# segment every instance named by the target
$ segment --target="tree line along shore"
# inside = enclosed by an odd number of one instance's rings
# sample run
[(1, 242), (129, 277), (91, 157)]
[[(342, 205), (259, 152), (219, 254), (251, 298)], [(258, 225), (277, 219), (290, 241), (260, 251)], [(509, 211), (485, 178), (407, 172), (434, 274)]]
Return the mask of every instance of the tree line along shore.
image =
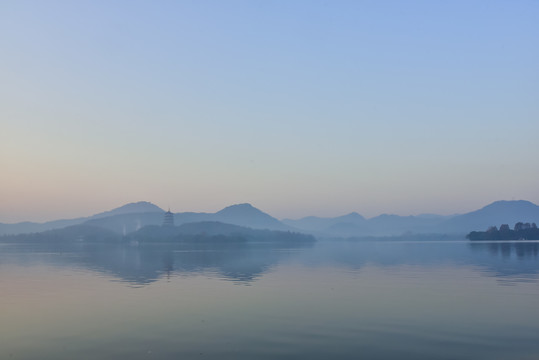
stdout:
[(508, 224), (502, 224), (499, 229), (495, 226), (491, 226), (485, 231), (472, 231), (465, 237), (470, 240), (539, 240), (539, 230), (536, 223), (529, 223), (517, 222), (512, 230)]

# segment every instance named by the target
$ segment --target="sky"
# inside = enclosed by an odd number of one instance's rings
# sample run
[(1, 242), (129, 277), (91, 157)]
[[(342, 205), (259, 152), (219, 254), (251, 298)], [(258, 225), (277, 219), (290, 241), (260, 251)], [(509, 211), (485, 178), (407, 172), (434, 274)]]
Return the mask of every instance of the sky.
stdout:
[(143, 199), (175, 212), (192, 211), (213, 212), (232, 204), (248, 202), (278, 218), (297, 218), (309, 215), (336, 216), (355, 211), (369, 218), (383, 213), (406, 215), (426, 213), (450, 214), (468, 212), (498, 200), (525, 199), (539, 204), (539, 2), (534, 0), (376, 1), (259, 0), (107, 1), (4, 0), (0, 4), (0, 222), (37, 221), (86, 216)]

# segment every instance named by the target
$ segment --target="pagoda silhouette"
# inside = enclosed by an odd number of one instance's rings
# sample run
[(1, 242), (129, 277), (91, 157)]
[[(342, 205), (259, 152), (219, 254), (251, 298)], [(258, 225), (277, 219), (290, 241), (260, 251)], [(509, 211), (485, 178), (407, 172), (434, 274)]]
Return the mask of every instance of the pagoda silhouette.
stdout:
[(164, 215), (163, 222), (162, 226), (174, 226), (174, 214), (170, 211), (170, 207), (169, 209)]

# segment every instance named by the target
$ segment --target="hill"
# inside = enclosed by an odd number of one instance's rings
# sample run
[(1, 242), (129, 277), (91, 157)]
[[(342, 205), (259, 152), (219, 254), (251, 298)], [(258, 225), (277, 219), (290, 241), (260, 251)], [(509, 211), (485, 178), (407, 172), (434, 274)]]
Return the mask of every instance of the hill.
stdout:
[(162, 213), (165, 211), (150, 202), (141, 201), (134, 203), (130, 203), (111, 210), (96, 214), (91, 216), (71, 219), (66, 219), (50, 221), (42, 223), (30, 222), (23, 222), (11, 224), (6, 224), (0, 223), (0, 235), (9, 234), (18, 234), (40, 232), (54, 229), (58, 229), (70, 226), (84, 223), (91, 220), (104, 218), (115, 215), (141, 213)]
[[(174, 220), (176, 225), (198, 222), (208, 222), (212, 221), (258, 229), (263, 229), (289, 231), (293, 229), (267, 214), (249, 204), (239, 204), (227, 207), (215, 213), (196, 213), (192, 212), (178, 213), (174, 213)], [(89, 220), (86, 222), (94, 226), (99, 226), (119, 233), (124, 235), (138, 230), (142, 227), (150, 225), (161, 225), (163, 221), (163, 213), (135, 213), (133, 214), (125, 214)]]
[(165, 226), (153, 225), (145, 226), (125, 237), (111, 230), (87, 224), (82, 224), (70, 226), (60, 229), (55, 229), (37, 233), (10, 235), (0, 236), (0, 242), (59, 243), (93, 242), (116, 243), (135, 241), (142, 243), (175, 242), (205, 242), (234, 243), (251, 241), (260, 242), (282, 242), (286, 243), (299, 242), (312, 242), (316, 239), (310, 235), (280, 231), (253, 229), (240, 226), (211, 221), (190, 223), (179, 226)]
[(285, 219), (283, 222), (302, 231), (306, 231), (324, 236), (343, 236), (347, 237), (360, 236), (389, 236), (400, 235), (406, 232), (423, 233), (430, 233), (435, 232), (435, 226), (443, 221), (447, 217), (430, 215), (431, 216), (403, 216), (383, 214), (370, 219), (366, 219), (358, 213), (352, 213), (347, 215), (331, 218), (322, 218), (312, 216), (297, 220)]
[(519, 200), (517, 201), (497, 201), (486, 206), (478, 210), (457, 216), (443, 222), (437, 227), (437, 231), (442, 232), (468, 233), (475, 230), (481, 229), (485, 229), (491, 226), (498, 226), (501, 224), (513, 224), (519, 222), (539, 222), (539, 206), (527, 201)]
[(322, 218), (312, 216), (297, 220), (285, 219), (284, 223), (299, 230), (320, 235), (353, 237), (354, 236), (390, 236), (401, 235), (405, 233), (426, 234), (456, 234), (463, 235), (478, 229), (485, 229), (491, 226), (502, 224), (513, 224), (517, 222), (539, 222), (539, 206), (527, 201), (497, 201), (478, 210), (464, 214), (452, 216), (443, 216), (432, 214), (413, 216), (403, 216), (383, 214), (368, 220), (356, 213), (333, 218)]
[(315, 241), (314, 236), (283, 231), (254, 229), (240, 226), (213, 221), (205, 221), (203, 222), (189, 223), (178, 226), (162, 226), (152, 225), (144, 227), (137, 231), (127, 236), (127, 240), (135, 240), (139, 242), (222, 242), (245, 242), (249, 241), (262, 242), (311, 242)]
[(349, 214), (332, 218), (327, 218), (311, 216), (296, 220), (288, 219), (284, 219), (283, 223), (292, 227), (315, 233), (320, 233), (341, 234), (351, 232), (355, 233), (367, 230), (368, 225), (366, 219), (355, 211)]
[(290, 228), (275, 218), (265, 213), (249, 204), (239, 204), (235, 205), (229, 206), (212, 215), (209, 220), (248, 227), (255, 229), (288, 230), (290, 230)]
[(138, 213), (164, 213), (164, 210), (150, 202), (142, 201), (133, 203), (129, 203), (120, 207), (91, 216), (90, 219), (94, 219), (101, 218), (118, 215)]
[(98, 227), (113, 231), (121, 235), (125, 235), (138, 230), (145, 226), (152, 225), (161, 225), (163, 222), (163, 212), (151, 212), (149, 213), (134, 213), (114, 215), (114, 216), (103, 217), (87, 220), (84, 224)]
[(48, 230), (43, 232), (11, 235), (4, 235), (0, 237), (0, 241), (5, 242), (37, 242), (41, 243), (74, 242), (84, 241), (85, 242), (120, 242), (123, 238), (118, 234), (109, 230), (89, 225), (80, 224), (66, 227), (59, 229)]
[[(187, 212), (174, 214), (175, 225), (199, 222), (217, 222), (257, 229), (304, 232), (320, 236), (334, 237), (381, 236), (392, 236), (405, 234), (456, 234), (463, 235), (478, 229), (485, 229), (490, 226), (520, 222), (539, 222), (539, 206), (527, 201), (519, 201), (497, 201), (478, 210), (456, 216), (424, 215), (413, 216), (383, 215), (368, 219), (355, 212), (345, 215), (332, 218), (326, 218), (311, 216), (295, 220), (285, 218), (282, 222), (249, 204), (238, 204), (227, 207), (215, 213), (201, 213)], [(115, 209), (84, 218), (60, 220), (40, 224), (28, 222), (13, 224), (0, 224), (0, 235), (37, 232), (79, 224), (84, 224), (110, 230), (123, 236), (149, 225), (162, 225), (164, 210), (148, 202), (138, 202), (125, 205)]]

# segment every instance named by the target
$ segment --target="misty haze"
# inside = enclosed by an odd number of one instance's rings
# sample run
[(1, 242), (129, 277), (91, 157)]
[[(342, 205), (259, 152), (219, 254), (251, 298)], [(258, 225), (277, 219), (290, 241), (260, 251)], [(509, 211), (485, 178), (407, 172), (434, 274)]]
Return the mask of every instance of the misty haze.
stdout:
[(0, 360), (144, 359), (473, 360), (539, 359), (539, 168), (537, 164), (539, 123), (539, 2), (499, 0), (454, 1), (272, 0), (127, 1), (3, 0), (0, 9)]

